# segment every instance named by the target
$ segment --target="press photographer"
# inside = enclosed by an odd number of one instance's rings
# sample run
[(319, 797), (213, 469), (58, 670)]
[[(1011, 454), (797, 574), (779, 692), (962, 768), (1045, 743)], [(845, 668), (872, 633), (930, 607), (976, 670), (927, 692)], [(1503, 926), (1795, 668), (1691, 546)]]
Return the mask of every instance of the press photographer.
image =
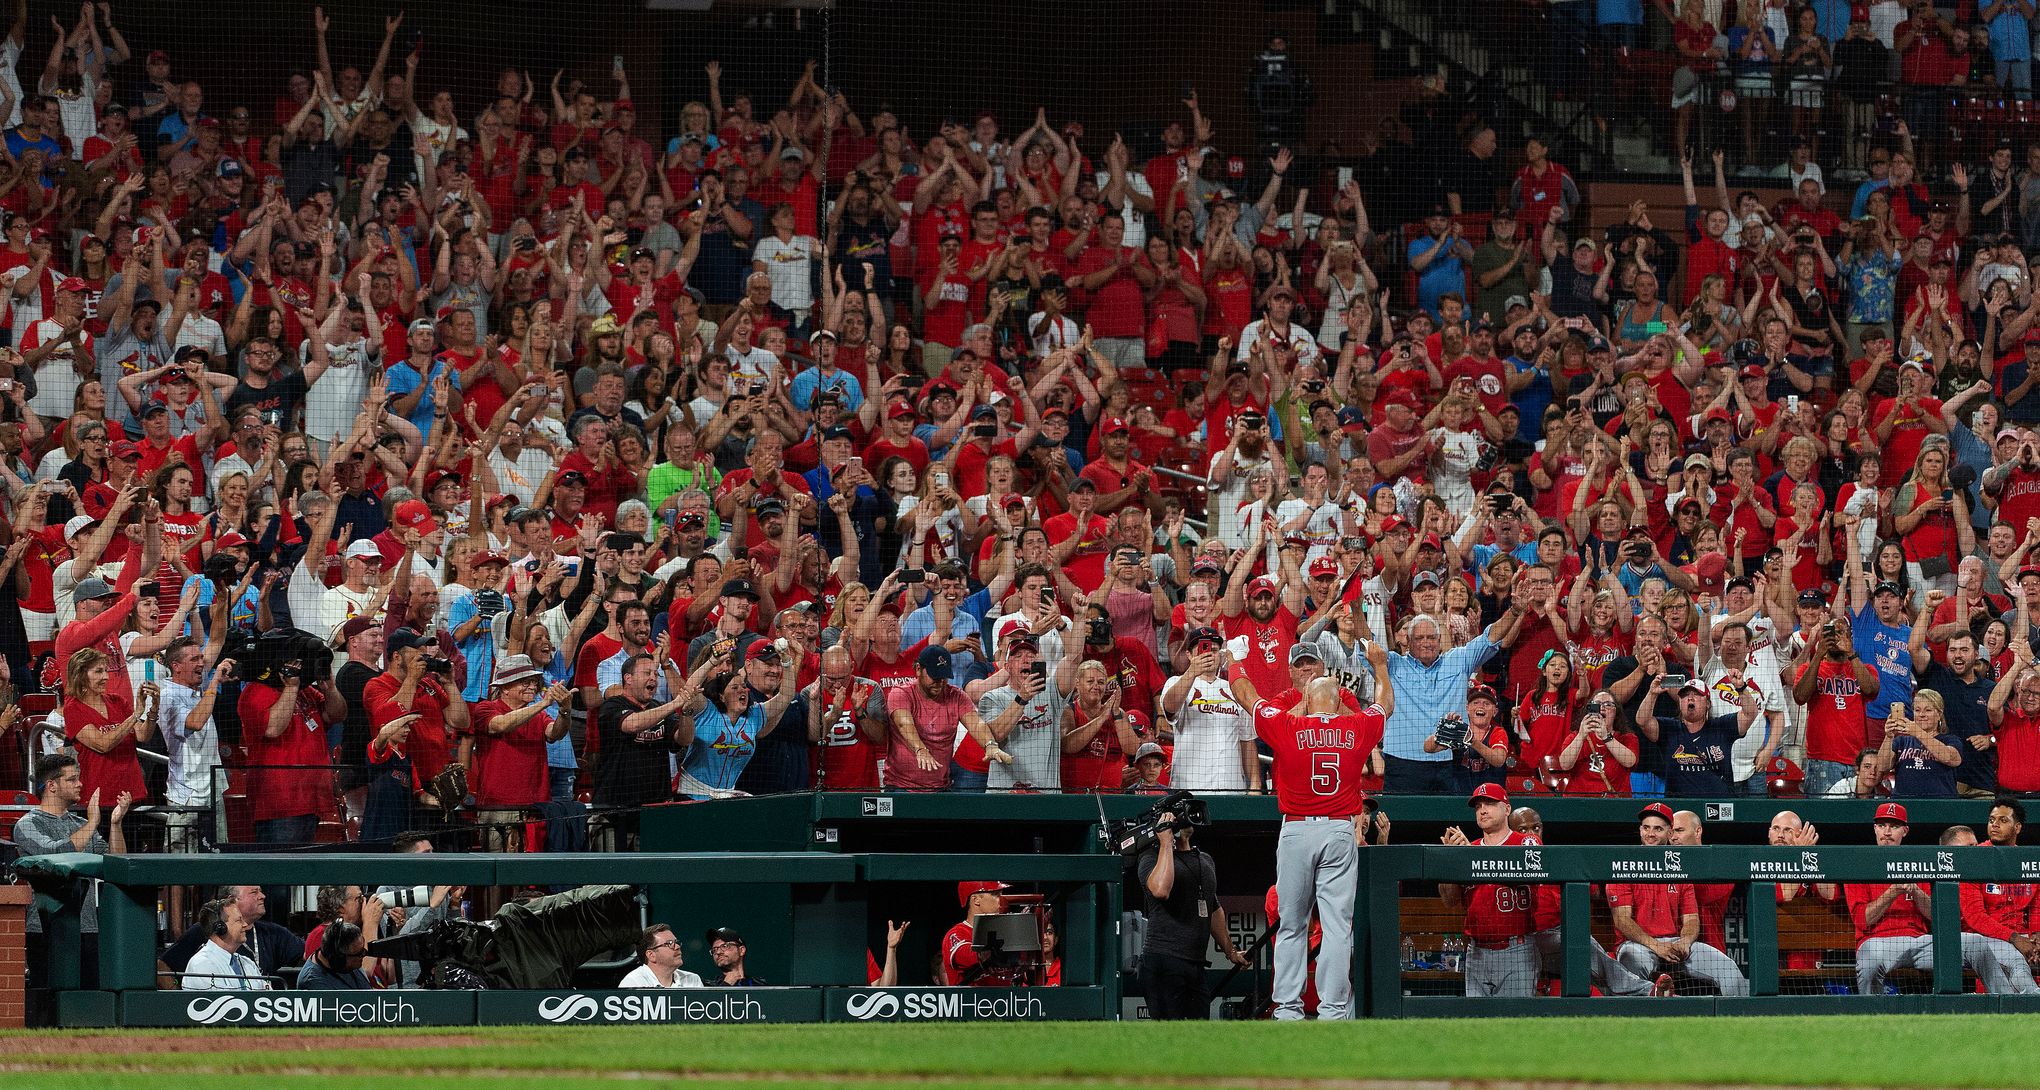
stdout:
[(1157, 1020), (1209, 1019), (1210, 999), (1205, 970), (1210, 941), (1216, 940), (1229, 962), (1244, 967), (1249, 961), (1231, 940), (1224, 911), (1218, 903), (1215, 863), (1210, 856), (1192, 845), (1192, 821), (1181, 819), (1185, 804), (1195, 802), (1180, 791), (1156, 803), (1155, 843), (1141, 850), (1135, 866), (1143, 888), (1143, 911), (1146, 917), (1140, 976), (1151, 1017)]

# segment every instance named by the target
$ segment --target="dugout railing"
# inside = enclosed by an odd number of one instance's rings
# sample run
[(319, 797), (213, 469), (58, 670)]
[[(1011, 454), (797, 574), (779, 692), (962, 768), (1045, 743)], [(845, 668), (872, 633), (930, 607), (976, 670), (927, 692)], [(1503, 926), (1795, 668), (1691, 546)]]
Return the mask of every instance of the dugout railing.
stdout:
[[(2030, 884), (2040, 880), (2040, 850), (1933, 846), (1704, 846), (1622, 847), (1555, 845), (1497, 848), (1412, 844), (1369, 848), (1364, 852), (1355, 971), (1368, 1015), (1375, 1017), (1436, 1017), (1609, 1014), (1692, 1014), (2040, 1011), (2040, 996), (1982, 994), (1969, 990), (1963, 967), (1960, 886), (1965, 883)], [(1593, 888), (1609, 882), (1732, 883), (1744, 889), (1749, 996), (1683, 995), (1666, 999), (1591, 996), (1589, 936), (1595, 934)], [(1408, 994), (1400, 925), (1404, 898), (1430, 891), (1438, 883), (1473, 885), (1558, 885), (1562, 891), (1563, 952), (1557, 994), (1524, 998)], [(1798, 995), (1781, 993), (1779, 910), (1774, 893), (1779, 883), (1930, 883), (1934, 964), (1923, 991), (1892, 995)], [(1852, 935), (1837, 944), (1853, 947)]]
[[(1108, 855), (685, 853), (599, 854), (254, 854), (179, 856), (52, 855), (22, 860), (17, 867), (35, 888), (51, 944), (49, 980), (61, 1026), (196, 1026), (288, 1027), (558, 1023), (1096, 1019), (1117, 1017), (1121, 861)], [(311, 885), (333, 883), (534, 887), (629, 884), (645, 891), (645, 918), (673, 926), (692, 971), (713, 970), (702, 936), (710, 926), (737, 926), (745, 933), (751, 975), (782, 986), (667, 994), (661, 1003), (642, 993), (595, 991), (186, 992), (158, 989), (158, 896), (165, 886), (235, 884)], [(1062, 952), (1063, 986), (1055, 988), (865, 988), (874, 890), (893, 884), (945, 888), (952, 906), (957, 881), (995, 879), (1046, 895), (1055, 912)], [(98, 879), (98, 988), (81, 989), (78, 882)], [(925, 923), (939, 935), (962, 914)]]

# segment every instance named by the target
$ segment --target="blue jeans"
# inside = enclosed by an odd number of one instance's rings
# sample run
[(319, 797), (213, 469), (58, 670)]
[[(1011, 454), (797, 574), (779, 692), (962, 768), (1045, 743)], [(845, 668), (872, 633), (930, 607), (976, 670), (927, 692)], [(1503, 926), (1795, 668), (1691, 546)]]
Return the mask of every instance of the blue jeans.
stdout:
[(1664, 796), (1665, 788), (1664, 778), (1655, 774), (1641, 773), (1632, 771), (1630, 777), (1631, 797), (1655, 798)]
[(574, 797), (574, 788), (577, 771), (577, 767), (548, 767), (549, 801), (572, 801)]
[(1846, 763), (1820, 760), (1807, 760), (1804, 765), (1803, 793), (1808, 797), (1825, 796), (1835, 784), (1854, 778), (1855, 766)]
[(1462, 793), (1462, 781), (1458, 764), (1450, 760), (1421, 761), (1385, 755), (1384, 792), (1390, 794), (1433, 794), (1448, 795)]
[(2023, 99), (2031, 97), (2031, 63), (2029, 59), (2008, 60), (1999, 58), (1995, 63), (1997, 81), (2000, 88), (2014, 93), (2015, 97)]
[(953, 762), (949, 768), (950, 778), (950, 791), (963, 793), (986, 793), (988, 780), (988, 773), (969, 770)]

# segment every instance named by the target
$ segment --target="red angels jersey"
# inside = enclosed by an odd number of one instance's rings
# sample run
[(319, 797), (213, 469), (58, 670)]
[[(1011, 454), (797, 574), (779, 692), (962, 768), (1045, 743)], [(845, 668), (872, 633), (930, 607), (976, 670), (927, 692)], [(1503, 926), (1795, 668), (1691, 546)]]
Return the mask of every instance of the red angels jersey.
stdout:
[(2015, 934), (2028, 932), (2032, 929), (2031, 920), (2036, 888), (2033, 884), (1965, 883), (1959, 888), (1963, 930), (2007, 941)]
[[(1537, 900), (1535, 888), (1528, 885), (1485, 884), (1470, 887), (1466, 894), (1465, 934), (1478, 943), (1505, 943), (1531, 934), (1535, 927)], [(1502, 841), (1491, 844), (1476, 839), (1475, 846), (1537, 846), (1542, 843), (1536, 837), (1513, 831)]]
[(1387, 719), (1377, 704), (1358, 712), (1331, 716), (1297, 714), (1266, 699), (1254, 706), (1254, 722), (1258, 736), (1274, 753), (1274, 782), (1279, 808), (1284, 815), (1344, 817), (1360, 815), (1364, 798), (1360, 783), (1368, 755), (1381, 742)]
[(973, 927), (967, 919), (953, 926), (944, 936), (942, 943), (944, 983), (950, 986), (965, 986), (1011, 987), (1026, 984), (1017, 972), (1007, 969), (988, 969), (970, 976), (979, 966), (979, 960), (972, 945)]

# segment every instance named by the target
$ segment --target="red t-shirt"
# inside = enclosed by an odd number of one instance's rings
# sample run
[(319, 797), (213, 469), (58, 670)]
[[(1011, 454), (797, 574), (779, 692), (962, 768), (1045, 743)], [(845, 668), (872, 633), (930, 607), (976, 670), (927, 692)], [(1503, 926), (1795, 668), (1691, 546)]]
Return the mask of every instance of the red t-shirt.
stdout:
[[(1806, 756), (1810, 760), (1822, 760), (1853, 766), (1869, 735), (1863, 696), (1852, 665), (1823, 658), (1819, 661), (1815, 695), (1808, 703)], [(1794, 685), (1808, 667), (1803, 665), (1794, 675)], [(2003, 778), (2001, 753), (2001, 784)]]
[(470, 707), (471, 722), (475, 727), (474, 771), (469, 783), (478, 808), (518, 808), (538, 805), (550, 798), (546, 732), (554, 718), (543, 711), (505, 734), (493, 734), (487, 729), (490, 722), (515, 710), (500, 700), (489, 700)]
[(1092, 515), (1081, 529), (1074, 514), (1066, 512), (1050, 518), (1042, 525), (1051, 546), (1058, 545), (1074, 535), (1078, 536), (1078, 545), (1063, 566), (1070, 579), (1087, 594), (1095, 593), (1105, 580), (1106, 541), (1110, 526), (1102, 516)]
[(100, 805), (110, 812), (122, 792), (130, 793), (135, 804), (147, 802), (148, 790), (137, 757), (137, 745), (133, 732), (129, 732), (109, 752), (101, 753), (77, 741), (83, 728), (105, 729), (123, 722), (133, 714), (133, 705), (118, 693), (108, 692), (106, 696), (107, 711), (103, 716), (79, 700), (65, 699), (63, 706), (65, 739), (71, 743), (79, 761), (83, 798), (90, 800), (94, 791), (100, 792)]
[[(853, 681), (834, 694), (822, 693), (821, 740), (816, 744), (813, 759), (817, 772), (817, 787), (826, 790), (876, 790), (879, 786), (877, 762), (883, 752), (881, 744), (870, 739), (857, 723), (877, 687), (870, 678)], [(903, 658), (895, 662), (908, 668), (906, 678), (911, 683), (912, 660)], [(805, 730), (805, 723), (785, 725)]]
[(1996, 732), (1998, 751), (1998, 783), (2001, 790), (2021, 794), (2040, 791), (2040, 718), (2008, 707)]
[(1267, 622), (1257, 622), (1248, 611), (1223, 619), (1221, 627), (1228, 638), (1247, 636), (1249, 644), (1248, 654), (1242, 665), (1257, 692), (1276, 693), (1291, 688), (1288, 672), (1288, 652), (1297, 641), (1298, 621), (1286, 606), (1280, 604)]
[(317, 814), (331, 808), (330, 765), (323, 692), (316, 687), (300, 688), (290, 723), (278, 738), (265, 737), (265, 724), (282, 691), (265, 684), (244, 685), (236, 706), (243, 726), (242, 741), (247, 752), (248, 792), (257, 821)]
[(437, 689), (439, 682), (429, 676), (418, 684), (409, 709), (399, 706), (394, 699), (401, 686), (397, 678), (385, 673), (370, 679), (364, 687), (363, 700), (375, 731), (403, 715), (417, 713), (421, 717), (412, 722), (406, 750), (411, 755), (414, 785), (422, 790), (449, 764), (454, 752), (444, 714), (448, 701)]
[[(1104, 284), (1089, 290), (1085, 318), (1096, 336), (1102, 338), (1144, 337), (1146, 332), (1144, 293), (1132, 270), (1134, 262), (1146, 266), (1145, 258), (1131, 247), (1121, 246), (1118, 251), (1126, 255), (1128, 264), (1115, 272)], [(1087, 276), (1111, 267), (1115, 261), (1114, 252), (1103, 246), (1091, 246), (1079, 255), (1074, 272), (1077, 277)]]

